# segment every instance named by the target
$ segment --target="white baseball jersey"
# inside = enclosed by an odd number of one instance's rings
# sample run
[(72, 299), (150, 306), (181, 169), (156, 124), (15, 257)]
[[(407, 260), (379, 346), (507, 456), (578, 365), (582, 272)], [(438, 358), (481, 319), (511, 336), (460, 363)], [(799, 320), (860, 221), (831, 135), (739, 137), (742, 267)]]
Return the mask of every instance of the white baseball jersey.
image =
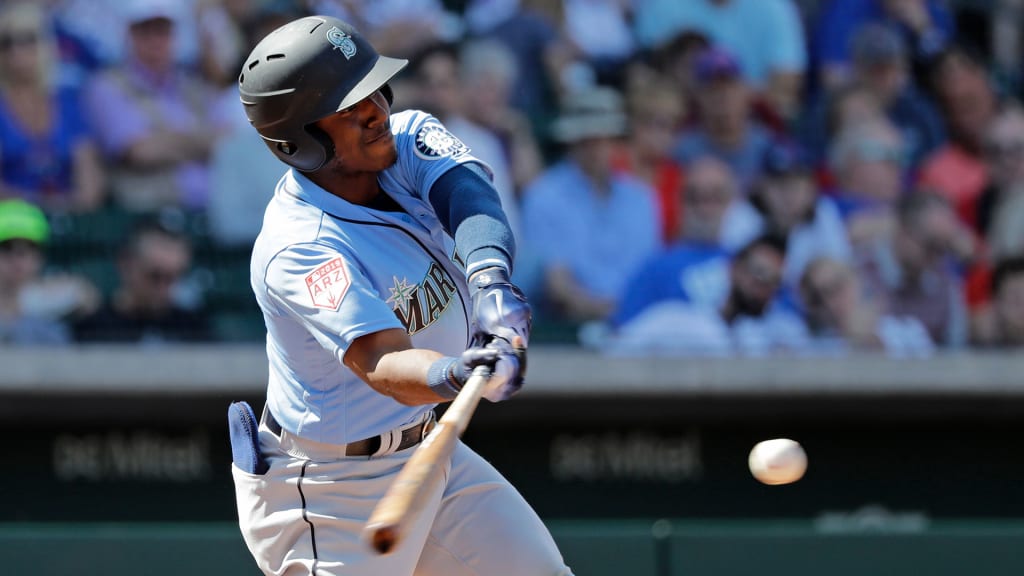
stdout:
[(427, 197), (433, 184), (443, 173), (459, 164), (479, 161), (431, 115), (416, 110), (392, 114), (391, 125), (398, 153), (397, 163), (378, 176), (382, 189), (405, 210), (392, 212), (352, 204), (322, 189), (297, 171), (289, 170), (280, 181), (266, 211), (263, 227), (252, 254), (251, 283), (266, 320), (269, 364), (268, 407), (285, 430), (318, 442), (343, 444), (374, 436), (416, 420), (433, 405), (406, 406), (372, 389), (341, 362), (346, 351), (355, 338), (388, 328), (403, 328), (411, 335), (413, 346), (456, 356), (468, 347), (470, 302), (463, 264), (455, 250), (454, 240), (444, 231)]

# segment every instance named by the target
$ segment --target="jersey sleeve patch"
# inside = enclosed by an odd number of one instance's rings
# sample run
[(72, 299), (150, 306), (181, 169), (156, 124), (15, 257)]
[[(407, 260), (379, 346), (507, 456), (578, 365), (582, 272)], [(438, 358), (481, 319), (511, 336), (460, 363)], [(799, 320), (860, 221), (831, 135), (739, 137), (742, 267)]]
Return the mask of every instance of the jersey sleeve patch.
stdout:
[(446, 157), (457, 158), (469, 152), (469, 148), (460, 140), (440, 124), (433, 122), (425, 122), (417, 131), (415, 139), (415, 153), (421, 158), (427, 160), (435, 160)]
[(342, 300), (350, 285), (350, 279), (342, 258), (337, 257), (322, 265), (305, 277), (305, 282), (314, 306), (320, 308), (336, 311), (339, 309)]

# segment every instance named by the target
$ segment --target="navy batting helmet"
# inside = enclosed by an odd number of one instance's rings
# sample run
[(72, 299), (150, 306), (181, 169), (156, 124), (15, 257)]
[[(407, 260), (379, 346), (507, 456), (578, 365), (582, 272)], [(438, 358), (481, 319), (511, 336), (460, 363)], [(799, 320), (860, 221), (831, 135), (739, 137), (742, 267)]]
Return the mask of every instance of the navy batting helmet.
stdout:
[(240, 96), (249, 120), (275, 155), (289, 165), (306, 172), (318, 170), (335, 154), (333, 144), (327, 135), (312, 125), (318, 120), (351, 106), (381, 90), (391, 103), (391, 92), (387, 84), (409, 61), (381, 56), (351, 25), (336, 18), (325, 16), (310, 16), (293, 21), (272, 32), (256, 45), (246, 60), (239, 78)]

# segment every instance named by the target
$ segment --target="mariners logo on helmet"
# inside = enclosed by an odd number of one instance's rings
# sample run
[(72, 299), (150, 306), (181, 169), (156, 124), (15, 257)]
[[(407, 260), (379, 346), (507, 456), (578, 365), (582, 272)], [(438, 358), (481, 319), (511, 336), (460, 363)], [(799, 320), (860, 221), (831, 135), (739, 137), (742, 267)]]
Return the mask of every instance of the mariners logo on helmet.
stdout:
[(456, 158), (469, 152), (469, 148), (456, 137), (439, 124), (428, 122), (419, 129), (416, 136), (415, 149), (417, 155), (427, 160), (435, 160), (442, 157), (449, 157)]
[(347, 34), (334, 25), (327, 33), (327, 38), (334, 48), (339, 49), (348, 60), (357, 53), (357, 48), (350, 35)]

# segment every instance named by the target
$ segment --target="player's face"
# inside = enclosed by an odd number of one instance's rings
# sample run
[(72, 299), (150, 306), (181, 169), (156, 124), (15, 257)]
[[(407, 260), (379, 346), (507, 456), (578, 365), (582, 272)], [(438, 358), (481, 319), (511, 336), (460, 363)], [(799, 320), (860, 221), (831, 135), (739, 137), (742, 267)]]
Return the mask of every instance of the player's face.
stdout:
[(366, 172), (379, 172), (393, 165), (397, 159), (397, 152), (389, 121), (390, 107), (384, 95), (379, 90), (371, 96), (346, 109), (318, 121), (316, 125), (330, 136), (335, 146), (335, 156), (326, 164), (325, 169), (340, 176)]

